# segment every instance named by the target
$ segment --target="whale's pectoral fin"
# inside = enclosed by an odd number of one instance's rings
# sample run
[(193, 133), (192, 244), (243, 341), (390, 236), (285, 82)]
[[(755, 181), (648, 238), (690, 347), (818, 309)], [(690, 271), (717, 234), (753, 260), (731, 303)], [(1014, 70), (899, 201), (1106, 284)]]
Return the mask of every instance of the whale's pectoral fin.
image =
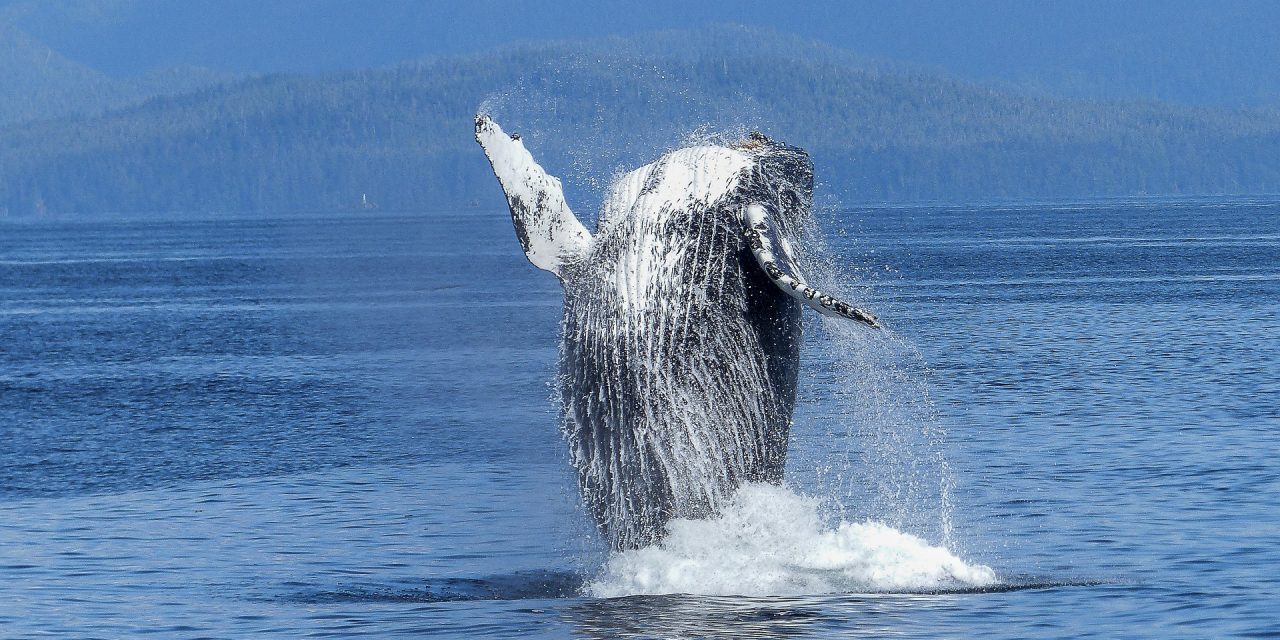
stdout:
[(743, 234), (756, 261), (779, 289), (824, 315), (853, 319), (875, 328), (881, 327), (873, 314), (824, 293), (808, 285), (803, 278), (790, 249), (769, 219), (769, 211), (763, 206), (754, 203), (742, 211)]
[(530, 262), (539, 268), (563, 277), (565, 265), (579, 260), (584, 256), (591, 241), (591, 235), (570, 210), (565, 200), (560, 182), (535, 162), (518, 135), (507, 135), (488, 115), (477, 115), (475, 122), (475, 138), (483, 148), (506, 195), (518, 238)]

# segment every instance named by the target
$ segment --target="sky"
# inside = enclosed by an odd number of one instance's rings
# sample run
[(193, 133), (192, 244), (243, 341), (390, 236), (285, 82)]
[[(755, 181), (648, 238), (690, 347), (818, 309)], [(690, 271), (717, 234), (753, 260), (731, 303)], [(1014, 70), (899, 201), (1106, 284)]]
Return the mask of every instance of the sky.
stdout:
[[(1213, 27), (1215, 20), (1238, 27), (1252, 20), (1272, 24), (1280, 14), (1280, 2), (1190, 2), (1183, 0), (1113, 2), (1078, 0), (1071, 2), (984, 0), (962, 2), (845, 0), (786, 3), (759, 0), (535, 1), (426, 2), (414, 0), (76, 0), (58, 2), (40, 1), (36, 5), (35, 34), (93, 65), (123, 72), (180, 61), (235, 71), (317, 70), (393, 62), (414, 56), (482, 51), (520, 40), (569, 39), (708, 25), (728, 22), (776, 28), (848, 48), (902, 59), (972, 68), (1042, 63), (1047, 58), (1078, 53), (1080, 47), (1131, 37)], [(9, 0), (8, 5), (28, 4)]]
[(119, 77), (183, 65), (246, 73), (315, 72), (385, 66), (413, 58), (482, 52), (524, 41), (576, 39), (733, 23), (789, 32), (866, 55), (914, 63), (968, 78), (1043, 87), (1062, 93), (1096, 93), (1232, 105), (1280, 103), (1280, 3), (1255, 0), (1149, 0), (1113, 1), (989, 0), (925, 1), (820, 0), (790, 3), (756, 0), (543, 1), (291, 0), (0, 0), (0, 14), (67, 57)]

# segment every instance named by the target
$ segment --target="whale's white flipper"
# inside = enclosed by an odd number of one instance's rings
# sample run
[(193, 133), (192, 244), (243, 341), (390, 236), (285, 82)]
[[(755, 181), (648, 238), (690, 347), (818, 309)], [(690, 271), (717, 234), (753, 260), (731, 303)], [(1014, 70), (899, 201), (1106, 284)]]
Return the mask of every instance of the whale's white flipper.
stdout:
[(753, 204), (743, 209), (742, 218), (744, 236), (757, 262), (775, 284), (783, 291), (824, 315), (853, 319), (872, 327), (879, 328), (877, 320), (870, 312), (857, 308), (807, 285), (785, 240), (780, 238), (774, 226), (770, 223), (768, 210), (763, 205)]
[(592, 240), (591, 235), (570, 210), (565, 200), (560, 180), (549, 175), (536, 163), (517, 135), (509, 136), (487, 115), (477, 115), (475, 122), (475, 139), (482, 146), (505, 193), (519, 240), (530, 262), (539, 268), (563, 277), (563, 265), (579, 261), (586, 252)]

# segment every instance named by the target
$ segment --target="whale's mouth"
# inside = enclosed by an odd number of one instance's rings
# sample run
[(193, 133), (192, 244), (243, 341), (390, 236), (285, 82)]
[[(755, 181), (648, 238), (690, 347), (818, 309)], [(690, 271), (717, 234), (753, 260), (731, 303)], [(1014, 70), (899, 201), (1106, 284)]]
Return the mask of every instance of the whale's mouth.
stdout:
[(789, 243), (781, 237), (767, 207), (759, 204), (753, 204), (744, 208), (740, 215), (744, 237), (757, 263), (775, 285), (786, 294), (824, 315), (851, 319), (873, 328), (881, 328), (877, 318), (867, 310), (861, 309), (810, 286), (802, 275)]

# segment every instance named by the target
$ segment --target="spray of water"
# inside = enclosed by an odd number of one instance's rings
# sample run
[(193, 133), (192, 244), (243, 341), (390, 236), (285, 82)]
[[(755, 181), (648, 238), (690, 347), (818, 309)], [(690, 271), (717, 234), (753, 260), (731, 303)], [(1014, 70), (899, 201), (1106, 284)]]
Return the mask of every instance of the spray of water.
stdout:
[(614, 554), (585, 589), (594, 597), (668, 593), (771, 595), (842, 592), (929, 592), (990, 586), (1000, 581), (990, 567), (966, 562), (951, 552), (951, 479), (943, 451), (943, 428), (928, 394), (919, 353), (907, 340), (893, 334), (877, 335), (834, 321), (818, 328), (805, 355), (813, 358), (797, 424), (786, 486), (746, 485), (713, 518), (673, 520), (663, 540), (646, 548)]
[[(797, 457), (792, 468), (798, 482), (815, 485), (815, 491), (831, 498), (833, 513), (842, 518), (872, 518), (952, 546), (952, 481), (944, 454), (945, 432), (927, 386), (927, 373), (916, 347), (890, 330), (876, 336), (851, 330), (837, 323), (823, 322), (814, 333), (809, 349), (808, 394), (813, 403), (801, 407), (806, 419), (797, 426), (797, 443), (808, 440), (810, 455)], [(835, 445), (824, 447), (812, 443), (815, 439)]]
[[(749, 327), (725, 327), (696, 294), (705, 273), (687, 283), (660, 245), (672, 228), (669, 220), (628, 222), (654, 227), (631, 229), (633, 237), (653, 236), (643, 249), (653, 255), (616, 255), (615, 270), (567, 285), (568, 332), (607, 325), (613, 336), (587, 349), (601, 367), (618, 358), (640, 358), (635, 375), (615, 379), (616, 397), (603, 397), (594, 412), (618, 411), (620, 398), (645, 397), (647, 404), (625, 408), (647, 414), (648, 429), (635, 433), (635, 442), (608, 445), (648, 453), (635, 459), (599, 457), (589, 447), (601, 444), (594, 436), (570, 433), (575, 464), (590, 477), (647, 481), (645, 473), (672, 478), (675, 492), (660, 506), (659, 521), (674, 514), (661, 541), (611, 555), (587, 591), (598, 596), (671, 592), (756, 594), (949, 589), (989, 585), (997, 579), (988, 567), (968, 564), (952, 554), (951, 481), (944, 454), (945, 432), (927, 389), (927, 369), (914, 345), (891, 331), (871, 332), (845, 321), (810, 318), (786, 486), (747, 484), (733, 494), (734, 479), (750, 481), (756, 460), (720, 467), (698, 463), (734, 451), (764, 451), (769, 447), (743, 447), (741, 437), (766, 438), (765, 433), (735, 429), (734, 417), (773, 413), (768, 396), (743, 396), (740, 388), (762, 378), (757, 354), (737, 348), (749, 342)], [(618, 176), (618, 168), (650, 161), (658, 149), (740, 140), (752, 128), (749, 117), (709, 125), (675, 122), (639, 137), (611, 132), (603, 110), (586, 130), (558, 131), (555, 80), (543, 78), (539, 87), (519, 87), (488, 99), (482, 111), (515, 115), (528, 139), (579, 140), (561, 149), (571, 170), (566, 180), (601, 194)], [(870, 290), (851, 290), (847, 282), (867, 281), (820, 250), (820, 235), (811, 233), (806, 245), (808, 271), (819, 287), (858, 304), (869, 300)], [(660, 375), (663, 359), (681, 357), (683, 341), (713, 339), (723, 338), (722, 359), (704, 364), (701, 387), (674, 384)], [(620, 298), (607, 305), (574, 306), (574, 286), (601, 287)], [(649, 518), (642, 505), (621, 502), (605, 507), (618, 522)], [(682, 324), (651, 333), (636, 330), (680, 315), (645, 304), (685, 304)], [(714, 240), (717, 227), (692, 225), (688, 231), (700, 237), (688, 250), (699, 253), (703, 235)], [(732, 264), (707, 264), (706, 268), (735, 281)], [(748, 406), (726, 406), (724, 398), (746, 399)], [(597, 317), (601, 309), (623, 310), (615, 316)], [(609, 419), (620, 424), (630, 419), (620, 414)], [(649, 73), (644, 69), (624, 69), (625, 73)]]
[(661, 544), (613, 555), (597, 578), (585, 585), (588, 593), (599, 598), (641, 594), (690, 593), (713, 595), (790, 595), (841, 592), (902, 592), (965, 589), (989, 585), (997, 580), (991, 568), (966, 563), (943, 548), (929, 544), (920, 538), (877, 522), (827, 524), (818, 500), (802, 496), (784, 487), (765, 484), (743, 485), (734, 498), (716, 517), (702, 520), (683, 519), (670, 523), (668, 535)]

